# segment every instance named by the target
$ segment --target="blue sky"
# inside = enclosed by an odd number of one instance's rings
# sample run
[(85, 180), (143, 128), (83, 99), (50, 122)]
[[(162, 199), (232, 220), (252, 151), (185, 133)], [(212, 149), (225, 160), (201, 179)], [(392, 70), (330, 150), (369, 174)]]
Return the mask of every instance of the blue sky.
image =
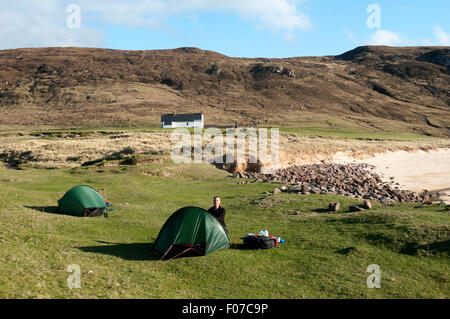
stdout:
[[(131, 50), (163, 49), (190, 46), (216, 51), (233, 57), (277, 57), (335, 55), (350, 50), (359, 45), (376, 44), (399, 46), (424, 45), (450, 45), (450, 0), (425, 1), (411, 0), (383, 1), (347, 0), (343, 1), (327, 0), (248, 0), (244, 1), (230, 0), (94, 0), (43, 0), (39, 1), (23, 0), (2, 0), (2, 10), (0, 17), (0, 49), (23, 47), (72, 46), (98, 47)], [(79, 13), (66, 9), (71, 3), (79, 7), (80, 23), (72, 29), (67, 22)], [(370, 20), (380, 23), (369, 27), (366, 20), (380, 9), (380, 20)], [(377, 11), (367, 12), (368, 5), (377, 5)]]

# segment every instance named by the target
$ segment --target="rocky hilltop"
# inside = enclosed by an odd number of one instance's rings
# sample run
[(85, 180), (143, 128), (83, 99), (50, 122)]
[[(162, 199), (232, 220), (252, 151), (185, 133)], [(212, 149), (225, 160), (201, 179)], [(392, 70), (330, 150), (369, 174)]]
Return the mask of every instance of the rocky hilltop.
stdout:
[(208, 125), (227, 126), (235, 124), (293, 126), (310, 125), (341, 126), (383, 131), (404, 131), (439, 136), (450, 136), (450, 47), (401, 47), (363, 46), (337, 56), (313, 57), (297, 57), (282, 59), (260, 58), (233, 58), (215, 52), (192, 48), (182, 48), (171, 50), (133, 51), (81, 48), (45, 48), (0, 50), (0, 124), (67, 125), (80, 126), (101, 125), (105, 126), (150, 124), (158, 125), (161, 113), (203, 111)]

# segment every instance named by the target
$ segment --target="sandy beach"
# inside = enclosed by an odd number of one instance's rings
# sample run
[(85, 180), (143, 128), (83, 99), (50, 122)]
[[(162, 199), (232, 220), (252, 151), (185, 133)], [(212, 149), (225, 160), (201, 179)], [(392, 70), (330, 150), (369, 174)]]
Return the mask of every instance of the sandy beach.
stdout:
[[(334, 162), (339, 163), (367, 163), (376, 167), (375, 171), (382, 176), (383, 180), (387, 182), (391, 181), (392, 176), (395, 182), (399, 183), (401, 188), (413, 191), (419, 191), (424, 190), (445, 192), (450, 195), (450, 150), (449, 148), (426, 151), (421, 150), (412, 152), (400, 151), (380, 153), (360, 159), (355, 159), (345, 153), (337, 153), (334, 157)], [(448, 203), (450, 200), (450, 196), (442, 196), (441, 199)]]

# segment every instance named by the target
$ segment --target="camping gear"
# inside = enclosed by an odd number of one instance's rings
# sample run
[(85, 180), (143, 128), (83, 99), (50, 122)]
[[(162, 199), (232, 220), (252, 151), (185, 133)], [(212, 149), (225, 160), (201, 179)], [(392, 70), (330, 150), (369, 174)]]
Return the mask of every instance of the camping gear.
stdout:
[(251, 234), (247, 234), (244, 238), (243, 241), (245, 246), (250, 249), (267, 249), (274, 248), (276, 247), (278, 243), (276, 238), (267, 236), (263, 236)]
[(170, 216), (162, 228), (156, 240), (154, 247), (155, 252), (162, 256), (161, 260), (166, 258), (171, 259), (182, 256), (203, 256), (219, 250), (229, 248), (229, 239), (221, 225), (215, 217), (202, 208), (194, 207), (185, 207), (178, 210)]
[(89, 186), (80, 185), (74, 187), (65, 193), (65, 194), (58, 202), (58, 212), (77, 216), (90, 217), (100, 216), (100, 215), (104, 214), (106, 207), (106, 203), (98, 192)]
[(269, 237), (269, 233), (268, 230), (263, 229), (263, 230), (260, 231), (259, 236), (264, 236)]
[(243, 239), (244, 244), (247, 248), (252, 249), (268, 249), (278, 247), (279, 242), (280, 243), (284, 243), (286, 241), (280, 237), (275, 237), (266, 230), (265, 229), (260, 231), (259, 235), (252, 234), (250, 233), (245, 235)]
[(109, 207), (112, 207), (112, 204), (108, 202), (106, 204), (105, 202), (106, 208), (106, 210), (104, 212), (104, 217), (106, 218), (108, 217), (108, 213), (116, 210), (112, 208)]

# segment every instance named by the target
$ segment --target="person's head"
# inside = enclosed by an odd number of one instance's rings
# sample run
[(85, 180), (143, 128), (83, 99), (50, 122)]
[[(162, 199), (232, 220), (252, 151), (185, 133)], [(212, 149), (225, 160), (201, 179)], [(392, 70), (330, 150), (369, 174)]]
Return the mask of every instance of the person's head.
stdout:
[(216, 208), (217, 208), (219, 207), (221, 202), (220, 197), (216, 196), (213, 198), (213, 203)]

